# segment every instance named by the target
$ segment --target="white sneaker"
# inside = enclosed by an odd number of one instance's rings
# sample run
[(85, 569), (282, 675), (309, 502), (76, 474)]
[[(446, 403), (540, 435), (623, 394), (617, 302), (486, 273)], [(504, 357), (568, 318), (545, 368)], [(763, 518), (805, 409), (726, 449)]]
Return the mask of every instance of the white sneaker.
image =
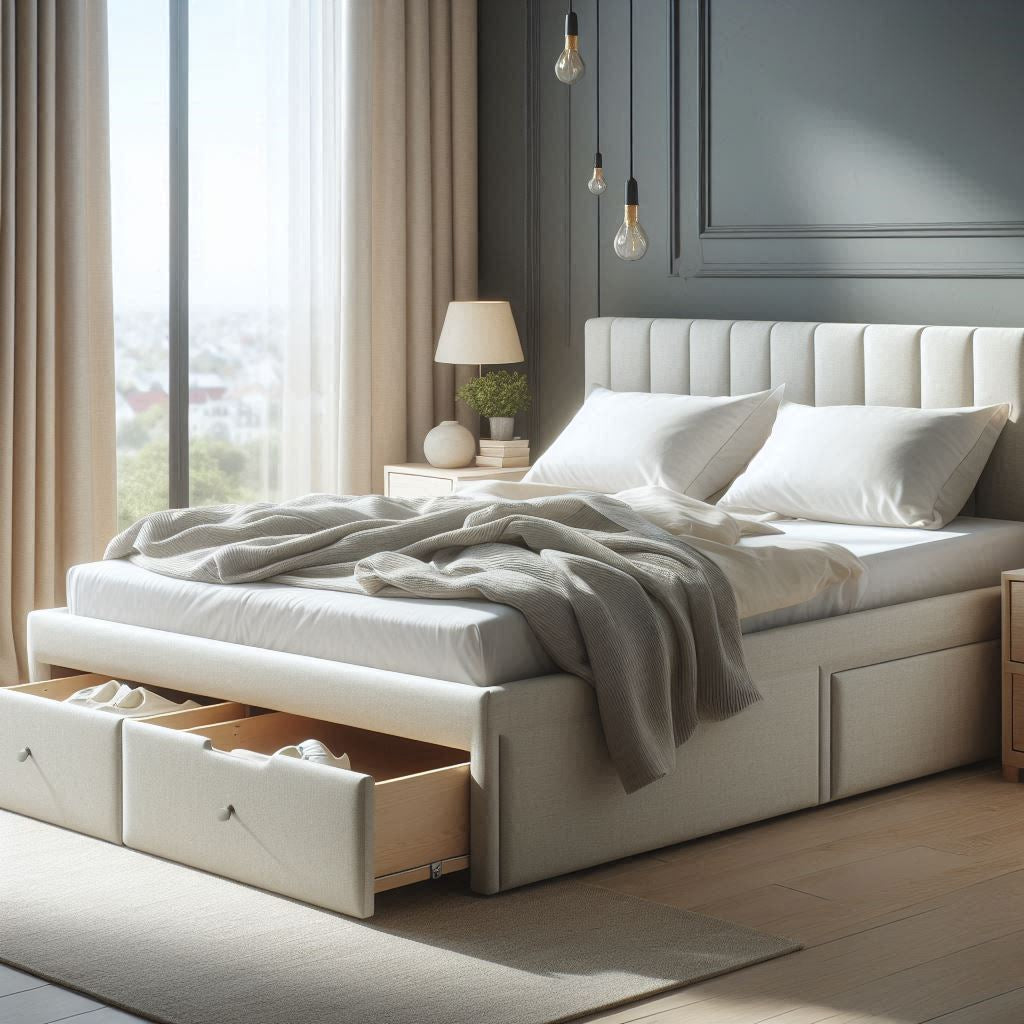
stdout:
[(118, 691), (120, 684), (115, 680), (109, 680), (103, 683), (94, 685), (77, 691), (65, 699), (65, 703), (84, 705), (88, 705), (107, 702), (113, 699)]
[[(297, 745), (292, 745), (284, 747), (275, 752), (273, 756), (291, 757), (327, 766), (351, 770), (350, 759), (346, 753), (336, 757), (324, 743), (314, 739), (309, 739)], [(235, 748), (230, 751), (231, 755), (253, 761), (266, 761), (271, 756), (243, 748)]]
[(269, 760), (269, 755), (264, 754), (243, 748), (235, 748), (230, 751), (231, 755), (247, 760), (256, 761), (264, 761)]
[(94, 710), (97, 710), (108, 706), (131, 691), (132, 686), (115, 680), (110, 681), (77, 691), (63, 701)]
[(201, 707), (196, 701), (188, 700), (178, 703), (147, 690), (143, 687), (134, 688), (126, 686), (123, 692), (119, 692), (112, 701), (99, 707), (100, 710), (130, 718), (147, 717), (171, 712), (195, 709)]
[(297, 749), (301, 758), (314, 763), (350, 770), (351, 766), (349, 757), (346, 752), (337, 757), (322, 741), (314, 739), (308, 739), (297, 744)]

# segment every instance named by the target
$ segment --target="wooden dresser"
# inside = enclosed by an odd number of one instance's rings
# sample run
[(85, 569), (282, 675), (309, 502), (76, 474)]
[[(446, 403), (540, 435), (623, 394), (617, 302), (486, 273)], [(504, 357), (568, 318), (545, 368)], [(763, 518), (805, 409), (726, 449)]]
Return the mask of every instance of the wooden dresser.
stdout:
[(1024, 569), (1002, 573), (1003, 659), (1002, 704), (1002, 761), (1004, 778), (1018, 783), (1024, 770)]

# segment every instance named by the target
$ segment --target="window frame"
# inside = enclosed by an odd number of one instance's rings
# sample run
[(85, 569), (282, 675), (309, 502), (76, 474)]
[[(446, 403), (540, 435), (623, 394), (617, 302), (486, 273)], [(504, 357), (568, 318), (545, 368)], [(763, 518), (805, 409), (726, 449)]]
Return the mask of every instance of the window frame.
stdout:
[(169, 422), (168, 454), (169, 508), (186, 508), (190, 502), (189, 456), (189, 127), (188, 114), (189, 92), (189, 0), (169, 0), (169, 291), (168, 324), (169, 365), (168, 382)]

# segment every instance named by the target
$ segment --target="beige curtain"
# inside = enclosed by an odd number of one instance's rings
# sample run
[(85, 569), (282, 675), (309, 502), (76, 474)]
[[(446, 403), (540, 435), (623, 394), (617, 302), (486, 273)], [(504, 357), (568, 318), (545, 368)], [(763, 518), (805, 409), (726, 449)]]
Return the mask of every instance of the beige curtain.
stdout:
[[(292, 5), (290, 23), (290, 280), (283, 428), (283, 488), (285, 498), (310, 491), (361, 493), (382, 490), (385, 463), (422, 460), (422, 437), (441, 420), (455, 417), (454, 387), (474, 371), (433, 363), (433, 352), (449, 300), (477, 297), (476, 0), (299, 0)], [(459, 417), (474, 427), (473, 419), (462, 409)]]
[(0, 680), (26, 676), (25, 619), (31, 609), (63, 604), (65, 571), (71, 564), (98, 558), (116, 527), (116, 493), (112, 300), (110, 244), (106, 0), (0, 0), (0, 445)]

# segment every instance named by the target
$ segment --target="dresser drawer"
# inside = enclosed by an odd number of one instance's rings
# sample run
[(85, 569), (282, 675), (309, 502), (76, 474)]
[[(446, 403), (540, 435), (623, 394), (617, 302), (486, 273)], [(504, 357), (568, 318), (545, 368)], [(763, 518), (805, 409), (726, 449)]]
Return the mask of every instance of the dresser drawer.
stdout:
[[(374, 893), (469, 866), (469, 766), (466, 752), (283, 713), (269, 713), (221, 725), (182, 731), (167, 730), (157, 723), (127, 722), (124, 731), (124, 831), (125, 845), (349, 915), (368, 918), (374, 911)], [(348, 753), (352, 771), (278, 756), (255, 762), (230, 754), (235, 747), (267, 754), (310, 738), (322, 740), (335, 754)]]
[(1012, 747), (1016, 752), (1024, 753), (1024, 675), (1012, 674), (1011, 679), (1010, 709), (1011, 717), (1011, 737)]
[[(107, 681), (106, 675), (75, 675), (53, 680), (0, 688), (0, 807), (106, 840), (120, 843), (122, 834), (122, 781), (121, 732), (125, 719), (117, 715), (62, 703), (75, 691)], [(182, 728), (234, 718), (246, 710), (239, 704), (216, 704), (193, 711), (175, 712), (160, 717), (170, 726)]]
[(388, 472), (386, 486), (386, 493), (388, 497), (405, 498), (438, 497), (454, 493), (454, 482), (451, 478), (424, 476), (415, 474), (395, 472)]
[[(999, 746), (999, 641), (992, 640), (834, 673), (830, 681), (831, 798), (842, 798), (932, 773), (955, 764), (966, 764), (992, 757)], [(909, 730), (904, 725), (925, 713), (928, 725)]]
[(1010, 635), (1008, 649), (1009, 660), (1020, 663), (1024, 663), (1024, 582), (1009, 582), (1010, 609), (1008, 618)]

